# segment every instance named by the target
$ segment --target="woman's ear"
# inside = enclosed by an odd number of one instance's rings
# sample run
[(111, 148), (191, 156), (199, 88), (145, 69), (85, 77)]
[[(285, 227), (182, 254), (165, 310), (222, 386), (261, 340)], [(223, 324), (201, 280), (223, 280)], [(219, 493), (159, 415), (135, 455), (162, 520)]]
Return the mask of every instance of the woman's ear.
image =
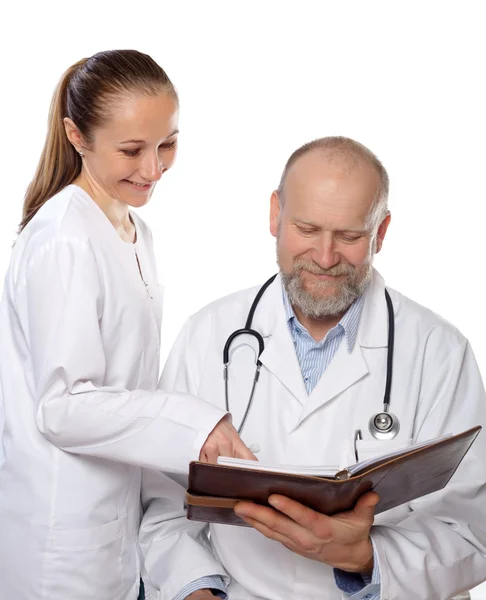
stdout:
[(69, 117), (65, 117), (63, 120), (65, 130), (67, 138), (74, 147), (77, 152), (81, 151), (83, 147), (83, 137), (77, 126), (75, 124)]

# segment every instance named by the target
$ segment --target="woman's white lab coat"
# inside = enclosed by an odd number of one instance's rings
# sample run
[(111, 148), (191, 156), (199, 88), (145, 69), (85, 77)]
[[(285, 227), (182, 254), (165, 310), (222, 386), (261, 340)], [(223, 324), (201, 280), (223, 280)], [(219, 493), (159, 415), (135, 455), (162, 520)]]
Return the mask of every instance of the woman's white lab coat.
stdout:
[[(311, 395), (307, 394), (285, 317), (279, 278), (269, 287), (255, 313), (253, 325), (265, 338), (265, 349), (261, 357), (263, 366), (252, 407), (242, 435), (247, 445), (259, 444), (259, 460), (285, 464), (348, 465), (354, 462), (352, 443), (355, 430), (360, 428), (364, 438), (358, 445), (360, 459), (450, 432), (457, 433), (479, 424), (486, 425), (486, 395), (469, 342), (449, 323), (395, 291), (390, 290), (395, 314), (395, 351), (390, 410), (400, 418), (401, 430), (394, 441), (375, 441), (370, 435), (367, 424), (371, 416), (382, 409), (387, 359), (387, 316), (383, 279), (375, 272), (366, 296), (356, 342), (350, 353), (344, 340)], [(444, 600), (465, 589), (470, 589), (486, 578), (486, 431), (482, 431), (446, 489), (377, 516), (372, 532), (381, 569), (381, 600)], [(230, 600), (332, 600), (340, 598), (331, 567), (305, 559), (250, 528), (217, 525), (211, 526), (211, 542), (217, 559), (231, 577)], [(176, 342), (159, 384), (164, 388), (197, 394), (224, 408), (222, 350), (228, 335), (243, 326), (258, 288), (231, 295), (208, 306), (189, 320)], [(162, 486), (157, 493), (157, 474), (148, 473), (143, 488), (147, 510), (140, 534), (152, 588), (161, 589), (160, 596), (149, 588), (148, 597), (169, 600), (176, 586), (184, 580), (182, 570), (201, 569), (206, 559), (206, 575), (215, 569), (212, 556), (191, 542), (205, 526), (184, 520), (161, 523), (161, 506), (170, 504)], [(230, 411), (237, 427), (247, 406), (255, 365), (255, 342), (250, 336), (237, 338), (232, 347), (229, 380)], [(169, 571), (164, 568), (168, 560), (173, 568)], [(174, 506), (183, 502), (173, 497)]]
[(47, 202), (18, 238), (13, 251), (0, 309), (0, 406), (4, 404), (5, 422), (3, 438), (5, 461), (0, 471), (0, 600), (137, 600), (140, 561), (136, 543), (140, 514), (141, 466), (176, 472), (186, 471), (189, 460), (197, 458), (202, 443), (224, 412), (200, 400), (158, 390), (161, 296), (156, 275), (150, 232), (143, 222), (133, 214), (138, 236), (135, 245), (123, 242), (102, 211), (85, 192), (73, 184)]

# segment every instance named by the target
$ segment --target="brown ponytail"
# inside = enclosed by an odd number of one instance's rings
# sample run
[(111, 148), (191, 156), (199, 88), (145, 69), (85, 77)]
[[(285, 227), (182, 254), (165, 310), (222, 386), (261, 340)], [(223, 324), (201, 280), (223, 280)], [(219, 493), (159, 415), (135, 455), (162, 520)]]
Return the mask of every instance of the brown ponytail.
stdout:
[(85, 63), (87, 59), (83, 59), (70, 67), (63, 75), (56, 89), (51, 102), (48, 121), (48, 130), (46, 139), (34, 177), (27, 190), (24, 201), (23, 212), (23, 218), (19, 228), (22, 230), (46, 201), (72, 182), (79, 174), (81, 170), (81, 158), (67, 138), (64, 127), (63, 119), (66, 115), (66, 102), (68, 85), (74, 73)]
[(144, 94), (153, 95), (163, 90), (177, 99), (177, 94), (173, 85), (164, 70), (149, 56), (133, 50), (112, 50), (98, 53), (91, 57), (77, 62), (66, 71), (58, 84), (51, 103), (48, 122), (48, 133), (35, 175), (27, 190), (24, 201), (23, 214), (20, 230), (24, 228), (46, 201), (75, 180), (82, 170), (82, 160), (68, 139), (65, 131), (63, 119), (68, 116), (76, 125), (86, 141), (91, 142), (93, 129), (102, 125), (109, 117), (109, 101), (124, 92), (136, 91)]

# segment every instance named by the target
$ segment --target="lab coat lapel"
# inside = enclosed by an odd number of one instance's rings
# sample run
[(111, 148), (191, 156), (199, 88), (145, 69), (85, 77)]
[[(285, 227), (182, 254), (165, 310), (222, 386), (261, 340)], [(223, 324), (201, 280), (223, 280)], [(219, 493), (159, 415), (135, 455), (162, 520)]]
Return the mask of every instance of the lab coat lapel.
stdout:
[[(355, 384), (368, 374), (369, 370), (363, 352), (363, 347), (370, 348), (382, 348), (387, 346), (388, 325), (386, 303), (384, 293), (384, 282), (381, 276), (374, 270), (366, 295), (358, 328), (356, 341), (350, 353), (348, 349), (347, 339), (343, 338), (335, 355), (310, 395), (307, 402), (304, 406), (298, 424), (315, 411)], [(358, 394), (355, 402), (359, 402)]]
[(262, 363), (293, 395), (303, 406), (299, 423), (320, 407), (329, 402), (367, 375), (369, 371), (362, 348), (382, 348), (387, 346), (387, 334), (388, 330), (386, 302), (384, 295), (384, 280), (374, 269), (373, 274), (367, 290), (357, 334), (357, 338), (352, 351), (348, 353), (347, 340), (343, 339), (336, 354), (310, 395), (307, 393), (291, 336), (288, 328), (282, 295), (282, 283), (279, 275), (262, 298), (254, 319), (254, 327), (261, 332), (265, 340), (265, 349), (260, 358)]
[[(385, 296), (385, 285), (384, 280), (376, 270), (373, 270), (373, 275), (367, 291), (359, 326), (357, 334), (357, 342), (361, 347), (372, 348), (386, 348), (388, 343), (388, 314)], [(395, 302), (393, 306), (395, 316), (400, 309)]]
[[(96, 231), (98, 240), (104, 245), (109, 247), (113, 258), (117, 259), (127, 273), (136, 289), (142, 290), (140, 283), (141, 278), (136, 258), (135, 245), (122, 240), (111, 223), (101, 209), (85, 191), (77, 186), (76, 192), (79, 198), (88, 206), (91, 216), (88, 226), (90, 230)], [(84, 212), (80, 218), (86, 218)], [(142, 233), (137, 230), (137, 235)]]
[(356, 342), (350, 354), (348, 351), (347, 340), (343, 338), (336, 353), (315, 387), (309, 396), (307, 402), (304, 406), (297, 426), (309, 415), (322, 406), (334, 399), (342, 392), (350, 387), (368, 374), (369, 370), (361, 348)]
[(289, 391), (303, 406), (307, 400), (307, 393), (291, 336), (289, 331), (283, 301), (280, 275), (276, 277), (262, 298), (260, 304), (255, 313), (254, 326), (257, 330), (261, 331), (265, 341), (265, 349), (260, 358), (262, 363)]

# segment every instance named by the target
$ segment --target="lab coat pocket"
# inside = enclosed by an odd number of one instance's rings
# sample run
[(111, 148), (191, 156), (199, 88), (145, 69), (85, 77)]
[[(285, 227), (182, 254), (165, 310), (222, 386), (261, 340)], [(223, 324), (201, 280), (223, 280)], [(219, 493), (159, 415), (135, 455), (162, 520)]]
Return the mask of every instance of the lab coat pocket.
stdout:
[[(360, 462), (385, 455), (391, 452), (409, 447), (413, 444), (413, 440), (409, 437), (408, 439), (378, 440), (357, 440), (356, 445), (358, 456)], [(378, 514), (375, 518), (375, 524), (396, 524), (405, 519), (409, 515), (410, 511), (407, 504), (405, 504)]]
[(82, 529), (73, 529), (53, 530), (51, 540), (48, 549), (49, 580), (51, 584), (49, 591), (49, 600), (64, 600), (74, 597), (78, 600), (91, 600), (95, 598), (117, 598), (122, 596), (122, 556), (124, 533), (127, 519), (124, 517), (97, 527)]

